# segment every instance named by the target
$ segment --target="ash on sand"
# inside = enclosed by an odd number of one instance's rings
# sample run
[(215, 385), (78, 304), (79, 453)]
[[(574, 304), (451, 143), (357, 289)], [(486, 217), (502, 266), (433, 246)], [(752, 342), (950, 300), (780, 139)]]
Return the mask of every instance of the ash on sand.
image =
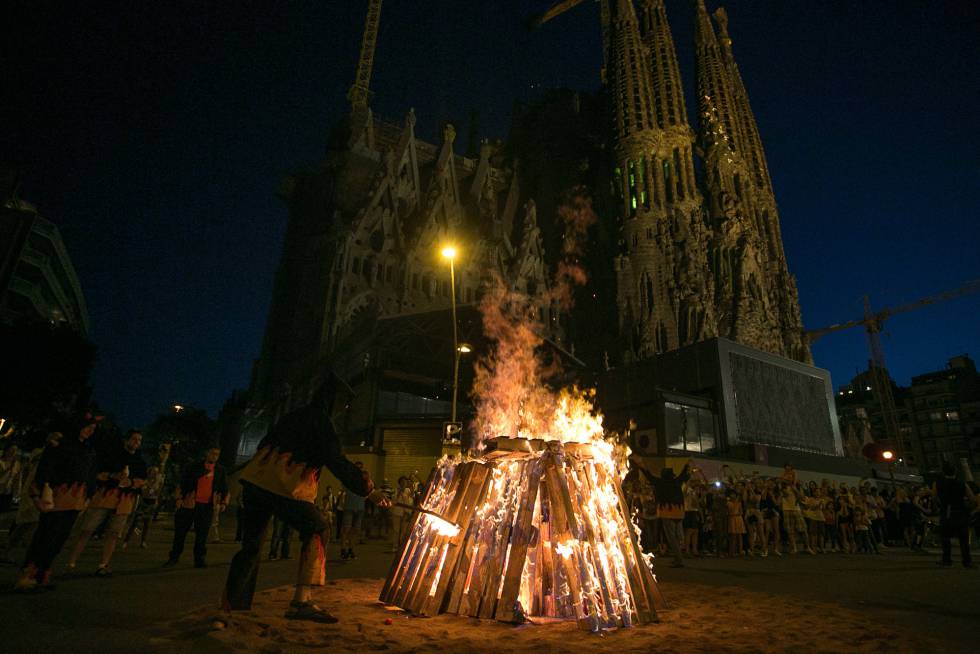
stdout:
[(720, 588), (691, 584), (663, 583), (663, 588), (672, 608), (659, 614), (662, 622), (598, 635), (580, 631), (572, 621), (540, 621), (536, 624), (519, 626), (446, 614), (427, 618), (410, 617), (400, 610), (384, 607), (377, 600), (383, 581), (375, 579), (333, 580), (315, 594), (319, 604), (342, 619), (337, 625), (325, 625), (288, 620), (283, 617), (293, 590), (288, 586), (257, 593), (252, 611), (233, 614), (223, 629), (213, 628), (218, 611), (202, 609), (173, 624), (153, 643), (172, 651), (281, 653), (322, 649), (332, 652), (427, 652), (445, 654), (460, 652), (504, 652), (538, 654), (549, 652), (678, 652), (829, 652), (943, 652), (942, 644), (894, 626), (875, 621), (858, 612), (833, 605), (727, 587)]

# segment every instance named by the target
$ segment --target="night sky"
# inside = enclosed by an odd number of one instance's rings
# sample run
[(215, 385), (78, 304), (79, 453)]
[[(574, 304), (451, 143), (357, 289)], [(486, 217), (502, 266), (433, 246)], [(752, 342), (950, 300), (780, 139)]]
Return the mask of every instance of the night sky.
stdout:
[[(134, 2), (20, 3), (5, 9), (0, 35), (0, 158), (21, 167), (23, 196), (60, 227), (85, 292), (99, 357), (94, 376), (95, 398), (125, 424), (140, 425), (174, 402), (204, 407), (214, 416), (233, 388), (247, 386), (253, 361), (259, 353), (287, 217), (275, 191), (280, 175), (321, 158), (328, 128), (346, 109), (345, 95), (354, 72), (366, 1)], [(980, 47), (980, 2), (732, 0), (727, 3), (735, 52), (749, 91), (772, 171), (790, 270), (798, 276), (804, 322), (810, 329), (858, 317), (865, 292), (877, 307), (896, 305), (980, 278)], [(544, 10), (551, 1), (465, 2), (458, 0), (386, 0), (372, 84), (375, 112), (397, 120), (415, 106), (421, 135), (432, 138), (443, 121), (451, 119), (465, 136), (471, 109), (479, 109), (483, 135), (505, 137), (514, 100), (531, 100), (552, 86), (597, 89), (600, 58), (598, 5), (589, 1), (530, 35), (522, 26), (529, 12)], [(943, 368), (947, 357), (966, 352), (980, 358), (980, 294), (894, 318), (883, 342), (890, 370), (901, 384), (917, 373)], [(835, 386), (847, 382), (869, 355), (860, 329), (826, 337), (813, 348), (816, 364), (831, 370)], [(690, 0), (668, 1), (669, 14), (693, 112), (693, 9)]]

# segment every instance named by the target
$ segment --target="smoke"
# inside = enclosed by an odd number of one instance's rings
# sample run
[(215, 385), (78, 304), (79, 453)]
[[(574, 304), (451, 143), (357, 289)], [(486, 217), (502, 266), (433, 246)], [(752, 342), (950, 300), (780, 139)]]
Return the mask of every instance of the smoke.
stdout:
[(492, 277), (480, 304), (484, 333), (493, 343), (489, 353), (476, 363), (472, 396), (476, 409), (475, 427), (478, 439), (473, 449), (480, 451), (486, 439), (498, 436), (529, 438), (559, 438), (551, 432), (556, 428), (559, 394), (548, 383), (561, 372), (557, 357), (545, 357), (540, 349), (547, 331), (541, 317), (549, 312), (566, 312), (574, 306), (574, 288), (587, 282), (587, 275), (581, 261), (588, 228), (597, 221), (586, 187), (576, 187), (563, 194), (558, 211), (563, 233), (559, 260), (552, 283), (547, 291), (532, 297), (511, 288), (498, 276)]

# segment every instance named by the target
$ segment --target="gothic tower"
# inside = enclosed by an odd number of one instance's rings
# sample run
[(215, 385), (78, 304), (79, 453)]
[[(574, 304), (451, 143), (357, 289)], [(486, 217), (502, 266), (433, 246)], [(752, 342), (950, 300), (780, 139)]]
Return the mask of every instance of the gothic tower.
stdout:
[(780, 222), (767, 162), (759, 131), (741, 74), (733, 55), (732, 42), (728, 32), (728, 17), (723, 7), (714, 11), (725, 68), (729, 77), (735, 105), (736, 117), (742, 137), (741, 151), (750, 171), (756, 190), (755, 194), (759, 223), (764, 232), (764, 237), (767, 248), (769, 267), (768, 274), (773, 283), (774, 301), (778, 307), (779, 322), (785, 356), (807, 362), (812, 360), (808, 346), (803, 339), (803, 327), (795, 278), (789, 273), (782, 241)]
[(719, 15), (720, 38), (716, 35), (703, 0), (696, 0), (696, 29), (695, 34), (697, 89), (699, 101), (699, 144), (703, 159), (705, 207), (712, 232), (709, 247), (709, 265), (714, 278), (718, 334), (757, 348), (808, 362), (810, 354), (802, 342), (802, 327), (794, 282), (787, 272), (773, 193), (761, 141), (742, 81), (733, 57), (723, 10)]
[(691, 129), (687, 124), (676, 57), (661, 1), (653, 0), (644, 3), (642, 35), (632, 0), (617, 0), (609, 6), (609, 34), (606, 76), (614, 123), (614, 192), (619, 206), (622, 252), (616, 261), (617, 297), (621, 330), (629, 358), (644, 358), (714, 336), (715, 324), (711, 303), (713, 292), (710, 278), (706, 273), (706, 235), (701, 215), (701, 198), (696, 187)]

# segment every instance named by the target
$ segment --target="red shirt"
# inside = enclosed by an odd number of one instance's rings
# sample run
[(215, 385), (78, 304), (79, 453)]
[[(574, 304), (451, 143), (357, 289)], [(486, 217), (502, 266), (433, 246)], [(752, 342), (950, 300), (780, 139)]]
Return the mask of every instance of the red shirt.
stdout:
[(214, 477), (214, 464), (208, 463), (204, 463), (207, 473), (198, 479), (195, 499), (197, 503), (201, 503), (206, 504), (211, 502), (213, 481)]

